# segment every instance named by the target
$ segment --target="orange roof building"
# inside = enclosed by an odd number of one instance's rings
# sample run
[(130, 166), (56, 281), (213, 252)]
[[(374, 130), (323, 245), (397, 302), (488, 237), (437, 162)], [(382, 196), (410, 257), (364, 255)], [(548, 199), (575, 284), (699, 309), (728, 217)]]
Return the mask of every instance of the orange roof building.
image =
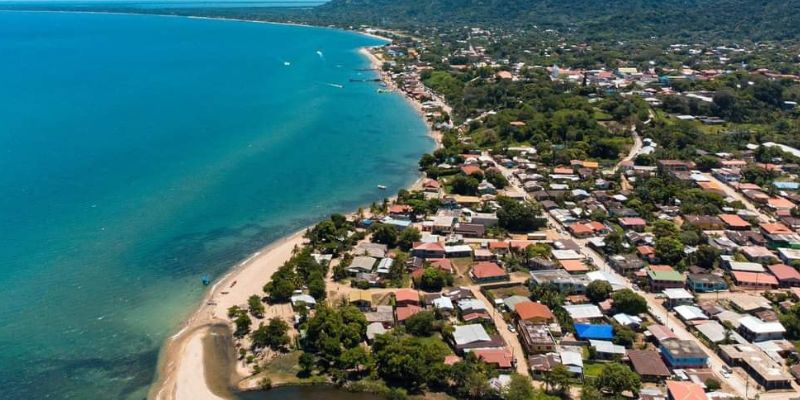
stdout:
[(584, 272), (589, 271), (588, 265), (584, 264), (582, 260), (559, 260), (559, 262), (565, 271), (572, 273)]
[(772, 235), (777, 234), (791, 234), (794, 232), (785, 225), (781, 223), (761, 223), (759, 226), (762, 231), (766, 234)]
[(471, 276), (474, 281), (499, 281), (508, 279), (508, 273), (501, 267), (495, 263), (491, 262), (481, 262), (474, 265), (470, 273)]
[(396, 317), (398, 322), (402, 322), (422, 311), (422, 310), (419, 306), (411, 305), (406, 306), (397, 307), (396, 312)]
[(733, 214), (722, 214), (718, 216), (723, 222), (728, 229), (737, 230), (742, 230), (750, 228), (750, 223), (743, 219), (737, 215)]
[(671, 381), (666, 381), (669, 398), (671, 400), (708, 400), (704, 390), (700, 385), (691, 382)]
[(530, 301), (525, 301), (515, 305), (515, 312), (520, 320), (544, 323), (549, 323), (554, 321), (555, 317), (551, 310), (546, 305)]
[(410, 289), (400, 289), (395, 292), (395, 296), (396, 304), (419, 304), (419, 295), (417, 291)]

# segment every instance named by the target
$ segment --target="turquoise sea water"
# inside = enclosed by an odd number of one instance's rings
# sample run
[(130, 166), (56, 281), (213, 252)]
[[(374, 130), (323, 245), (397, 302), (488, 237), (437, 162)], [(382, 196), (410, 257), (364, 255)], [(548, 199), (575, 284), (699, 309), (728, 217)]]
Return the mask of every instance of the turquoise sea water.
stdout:
[[(432, 147), (420, 118), (398, 95), (377, 94), (375, 84), (348, 81), (373, 75), (356, 71), (369, 65), (356, 49), (381, 42), (347, 32), (266, 24), (150, 16), (0, 12), (0, 343), (0, 397), (12, 399), (68, 398), (83, 399), (142, 398), (154, 375), (159, 347), (202, 298), (201, 275), (208, 273), (215, 277), (265, 244), (335, 211), (347, 211), (378, 200), (413, 180), (417, 156)], [(388, 192), (377, 191), (377, 184), (388, 185)]]

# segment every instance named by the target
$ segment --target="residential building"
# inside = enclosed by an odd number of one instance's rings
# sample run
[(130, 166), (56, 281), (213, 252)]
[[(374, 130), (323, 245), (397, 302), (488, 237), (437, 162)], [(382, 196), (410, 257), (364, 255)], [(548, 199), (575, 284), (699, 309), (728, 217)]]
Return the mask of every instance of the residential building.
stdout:
[(786, 330), (781, 323), (777, 321), (769, 322), (765, 322), (753, 316), (749, 315), (739, 319), (739, 326), (737, 330), (744, 338), (752, 342), (759, 342), (771, 340), (778, 340), (783, 339)]
[(470, 272), (470, 276), (473, 281), (477, 283), (495, 282), (502, 281), (507, 281), (509, 278), (508, 272), (497, 264), (492, 262), (479, 262), (473, 266)]
[(693, 382), (675, 381), (667, 381), (668, 400), (709, 400), (702, 386)]
[(671, 267), (666, 265), (652, 265), (647, 268), (647, 274), (649, 287), (652, 292), (659, 292), (669, 288), (683, 288), (685, 285), (685, 277), (680, 273), (676, 271)]
[(527, 354), (531, 355), (534, 354), (548, 353), (556, 350), (556, 345), (550, 331), (546, 325), (536, 324), (532, 322), (523, 320), (518, 320), (516, 325), (518, 330), (521, 343)]
[(629, 350), (626, 352), (635, 372), (645, 381), (656, 382), (661, 381), (671, 376), (671, 373), (657, 352), (652, 350)]
[(705, 368), (708, 363), (708, 356), (694, 340), (667, 339), (660, 342), (660, 348), (662, 356), (667, 364), (673, 368)]
[(693, 291), (697, 293), (717, 292), (727, 290), (727, 282), (721, 277), (717, 275), (704, 273), (698, 274), (691, 274), (687, 274), (687, 286)]
[(719, 351), (720, 357), (731, 366), (740, 367), (746, 371), (756, 382), (767, 390), (782, 389), (787, 389), (791, 388), (792, 376), (785, 372), (783, 366), (773, 360), (757, 346), (748, 344), (735, 344), (731, 345), (719, 345)]

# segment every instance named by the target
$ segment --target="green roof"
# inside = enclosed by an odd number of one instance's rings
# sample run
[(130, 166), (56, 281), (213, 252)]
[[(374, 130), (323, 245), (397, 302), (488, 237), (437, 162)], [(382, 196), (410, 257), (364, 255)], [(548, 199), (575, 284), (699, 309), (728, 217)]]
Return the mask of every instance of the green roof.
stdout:
[(682, 274), (674, 270), (670, 271), (654, 271), (648, 268), (648, 275), (651, 280), (662, 281), (675, 281), (684, 282), (685, 278)]

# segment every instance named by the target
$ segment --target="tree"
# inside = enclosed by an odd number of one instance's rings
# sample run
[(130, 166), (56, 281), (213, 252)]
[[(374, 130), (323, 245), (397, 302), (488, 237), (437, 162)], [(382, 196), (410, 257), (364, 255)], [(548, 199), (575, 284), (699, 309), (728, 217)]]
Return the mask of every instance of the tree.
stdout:
[(545, 378), (548, 385), (551, 389), (557, 393), (564, 394), (569, 392), (571, 381), (571, 375), (568, 369), (563, 364), (558, 364), (548, 372)]
[(433, 312), (427, 311), (422, 311), (408, 318), (404, 324), (407, 332), (415, 336), (422, 337), (430, 336), (434, 332), (435, 328), (434, 324), (435, 322), (435, 317)]
[(471, 176), (458, 175), (452, 179), (451, 183), (452, 187), (452, 191), (454, 194), (467, 195), (476, 195), (478, 192), (478, 187), (480, 183), (477, 179)]
[(246, 336), (250, 332), (250, 328), (252, 323), (252, 321), (249, 316), (245, 313), (240, 313), (234, 321), (236, 328), (234, 332), (234, 336), (240, 338)]
[(285, 349), (291, 341), (287, 333), (289, 328), (288, 323), (277, 317), (273, 317), (266, 326), (261, 323), (259, 327), (251, 336), (252, 344), (254, 348), (268, 347), (276, 351)]
[(359, 372), (362, 370), (362, 367), (367, 369), (371, 368), (372, 358), (369, 352), (363, 346), (357, 346), (346, 350), (339, 356), (339, 367), (345, 370), (350, 370), (354, 369)]
[(248, 299), (248, 305), (250, 314), (257, 318), (262, 318), (265, 308), (262, 302), (260, 297), (257, 295), (251, 295)]
[(454, 280), (453, 276), (447, 272), (435, 267), (426, 267), (423, 271), (423, 273), (420, 278), (419, 284), (421, 289), (425, 291), (432, 292), (440, 291), (444, 287), (453, 285)]
[(720, 166), (720, 162), (718, 158), (710, 156), (701, 156), (695, 160), (696, 166), (698, 170), (702, 171), (707, 172), (714, 168), (718, 168)]
[(377, 243), (384, 244), (391, 248), (395, 246), (397, 242), (398, 237), (398, 233), (397, 228), (391, 225), (383, 224), (379, 224), (375, 229), (372, 234), (372, 242)]
[(623, 243), (623, 237), (621, 233), (616, 230), (612, 230), (603, 240), (604, 244), (605, 244), (604, 249), (605, 253), (610, 254), (616, 254), (620, 253), (624, 250)]
[(397, 240), (397, 245), (400, 249), (404, 251), (408, 251), (412, 248), (414, 243), (421, 240), (421, 235), (418, 229), (413, 227), (409, 227), (401, 231)]
[(301, 373), (306, 376), (310, 376), (313, 371), (316, 362), (315, 358), (313, 354), (307, 352), (303, 352), (299, 358), (299, 365), (301, 369)]
[(647, 311), (647, 303), (646, 299), (633, 291), (629, 289), (623, 289), (614, 293), (612, 296), (614, 303), (614, 307), (617, 312), (633, 315), (638, 315)]
[(678, 230), (675, 224), (669, 221), (665, 220), (658, 220), (653, 223), (653, 233), (657, 238), (668, 237), (673, 237), (678, 235)]
[(715, 391), (720, 389), (721, 388), (721, 384), (720, 383), (717, 379), (713, 378), (708, 378), (704, 383), (706, 387), (709, 391)]
[(628, 347), (632, 346), (635, 341), (636, 333), (632, 329), (625, 326), (619, 325), (614, 326), (614, 336), (613, 343), (623, 346)]
[(684, 246), (682, 242), (674, 237), (670, 236), (668, 237), (661, 237), (656, 239), (655, 252), (656, 257), (663, 263), (673, 265), (678, 264), (683, 259), (684, 251)]
[(515, 373), (511, 375), (511, 379), (508, 385), (504, 390), (502, 394), (503, 399), (508, 400), (532, 400), (535, 394), (535, 391), (528, 377)]
[(616, 363), (612, 363), (605, 366), (596, 380), (595, 383), (600, 390), (614, 396), (618, 396), (625, 391), (630, 391), (636, 396), (641, 388), (641, 382), (640, 377), (624, 364)]
[(609, 297), (613, 290), (612, 286), (609, 282), (602, 280), (596, 280), (589, 283), (586, 288), (586, 295), (592, 302), (597, 303), (601, 302), (605, 300)]
[(499, 171), (495, 169), (490, 169), (486, 171), (485, 178), (486, 180), (498, 189), (503, 189), (508, 185), (508, 181), (506, 177)]
[(530, 232), (542, 227), (546, 224), (546, 220), (540, 217), (540, 211), (530, 203), (522, 203), (506, 197), (498, 197), (497, 200), (501, 207), (497, 212), (499, 226), (513, 232)]
[(443, 364), (444, 357), (449, 351), (446, 345), (440, 341), (421, 340), (414, 337), (404, 336), (394, 333), (377, 336), (372, 346), (377, 374), (386, 381), (389, 385), (402, 387), (412, 390), (417, 390), (427, 382), (429, 376), (437, 365)]
[(712, 246), (708, 245), (700, 245), (697, 250), (691, 254), (694, 263), (703, 268), (710, 269), (714, 267), (717, 263), (721, 254), (720, 250)]

